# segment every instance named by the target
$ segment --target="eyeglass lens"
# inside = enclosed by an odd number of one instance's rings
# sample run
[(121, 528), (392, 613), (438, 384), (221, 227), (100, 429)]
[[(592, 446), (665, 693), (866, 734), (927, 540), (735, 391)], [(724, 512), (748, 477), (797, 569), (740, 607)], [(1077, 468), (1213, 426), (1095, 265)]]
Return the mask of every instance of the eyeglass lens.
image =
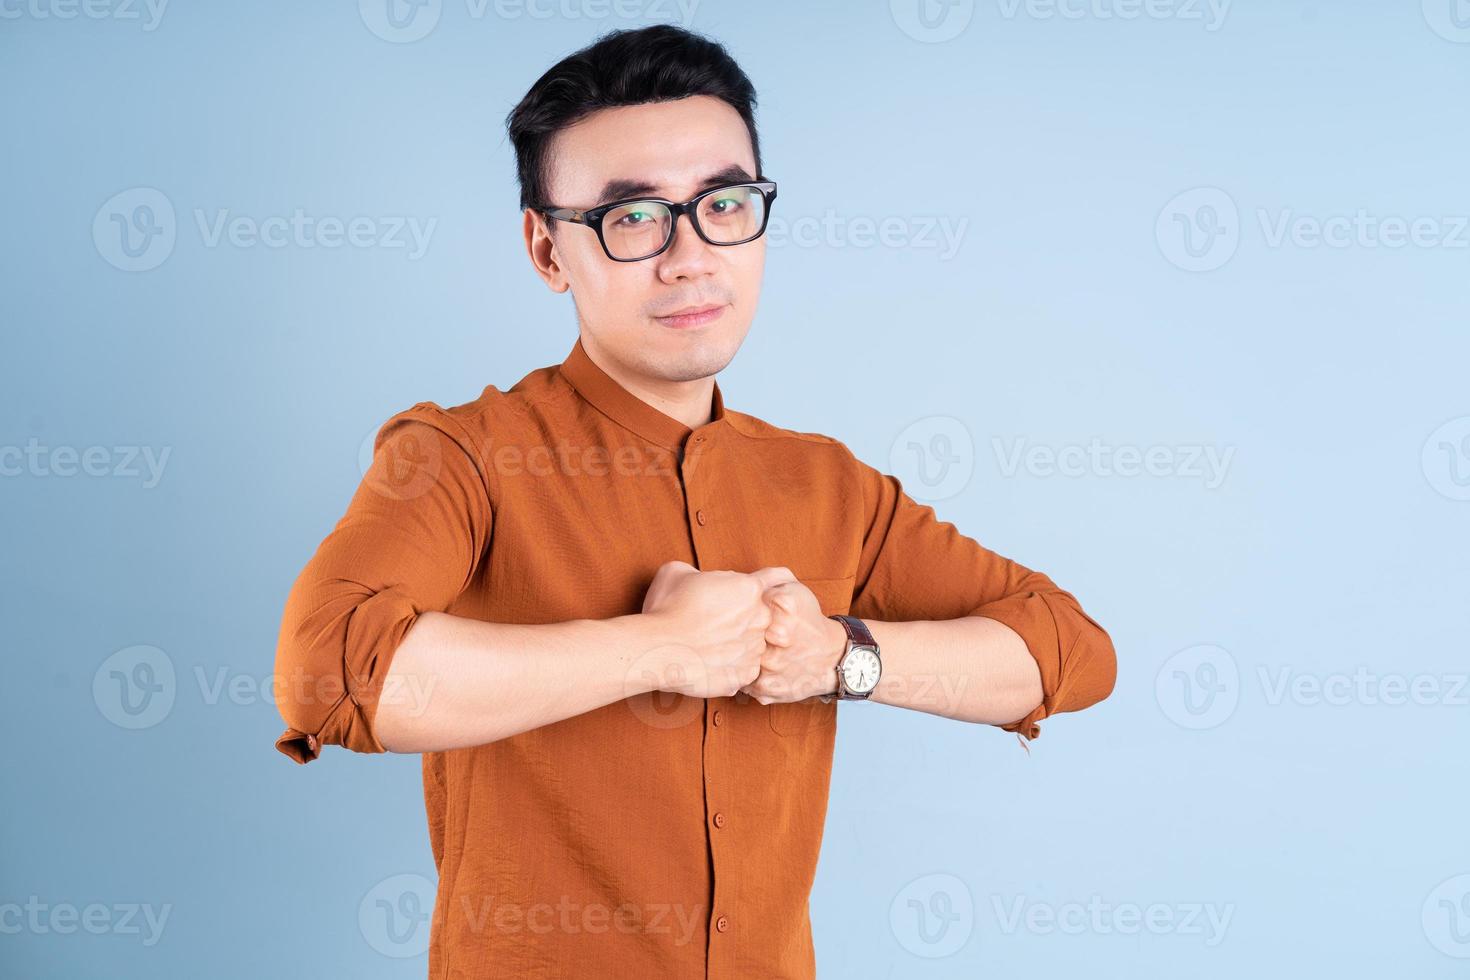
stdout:
[[(667, 206), (655, 201), (638, 201), (621, 205), (605, 214), (602, 223), (603, 238), (610, 253), (619, 259), (637, 259), (657, 252), (666, 244), (672, 229), (672, 213)], [(703, 234), (715, 244), (737, 244), (753, 238), (761, 229), (764, 216), (765, 200), (758, 188), (746, 184), (722, 189), (702, 199), (696, 210), (695, 218)]]

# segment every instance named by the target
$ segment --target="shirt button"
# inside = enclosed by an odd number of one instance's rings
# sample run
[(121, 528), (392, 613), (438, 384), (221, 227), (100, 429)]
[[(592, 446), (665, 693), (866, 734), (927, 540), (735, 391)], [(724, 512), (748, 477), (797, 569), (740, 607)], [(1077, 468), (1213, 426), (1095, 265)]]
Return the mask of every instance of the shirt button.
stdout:
[(718, 812), (713, 816), (713, 821), (716, 828), (723, 828), (727, 822), (725, 816), (722, 812)]
[(717, 930), (722, 933), (728, 931), (729, 925), (729, 920), (727, 916), (721, 915), (716, 919), (715, 926)]
[(703, 526), (707, 523), (704, 511), (701, 509), (696, 512), (696, 520), (699, 525)]
[(715, 727), (719, 727), (722, 723), (722, 712), (718, 709), (713, 712), (712, 718), (712, 722)]

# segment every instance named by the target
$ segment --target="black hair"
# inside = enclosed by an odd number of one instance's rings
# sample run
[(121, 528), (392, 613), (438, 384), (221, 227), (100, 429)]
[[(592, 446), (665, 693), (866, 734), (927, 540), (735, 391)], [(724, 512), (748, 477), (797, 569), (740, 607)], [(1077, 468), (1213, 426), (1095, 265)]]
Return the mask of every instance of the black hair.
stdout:
[(759, 178), (760, 152), (754, 117), (757, 96), (750, 80), (721, 44), (675, 25), (661, 24), (643, 28), (618, 30), (603, 35), (588, 46), (564, 58), (542, 75), (508, 115), (505, 123), (515, 151), (521, 208), (548, 206), (545, 196), (550, 142), (558, 132), (597, 110), (705, 95), (719, 98), (735, 108), (747, 126)]

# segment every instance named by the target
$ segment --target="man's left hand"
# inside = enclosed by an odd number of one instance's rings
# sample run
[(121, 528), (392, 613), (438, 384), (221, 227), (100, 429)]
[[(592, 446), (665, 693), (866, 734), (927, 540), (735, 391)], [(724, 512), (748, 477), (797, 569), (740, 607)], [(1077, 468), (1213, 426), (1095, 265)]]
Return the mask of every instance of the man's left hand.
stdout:
[(846, 645), (846, 633), (840, 623), (825, 616), (814, 593), (801, 582), (791, 581), (772, 586), (764, 592), (764, 599), (771, 608), (772, 620), (766, 631), (766, 645), (758, 678), (741, 689), (763, 704), (793, 702), (819, 695), (834, 695), (838, 688), (836, 666)]

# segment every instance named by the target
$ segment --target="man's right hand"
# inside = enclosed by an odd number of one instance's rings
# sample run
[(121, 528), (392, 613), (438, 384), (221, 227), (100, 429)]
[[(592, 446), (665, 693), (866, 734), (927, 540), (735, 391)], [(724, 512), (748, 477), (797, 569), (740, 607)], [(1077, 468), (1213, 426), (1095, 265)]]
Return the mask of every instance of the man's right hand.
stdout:
[(732, 696), (758, 676), (766, 646), (765, 632), (773, 615), (764, 598), (765, 590), (783, 582), (795, 582), (795, 577), (784, 567), (767, 567), (748, 574), (732, 571), (700, 571), (684, 561), (670, 561), (660, 566), (646, 594), (642, 611), (660, 625), (660, 633), (671, 639), (670, 648), (678, 651), (667, 667), (668, 678), (659, 688), (697, 698)]

